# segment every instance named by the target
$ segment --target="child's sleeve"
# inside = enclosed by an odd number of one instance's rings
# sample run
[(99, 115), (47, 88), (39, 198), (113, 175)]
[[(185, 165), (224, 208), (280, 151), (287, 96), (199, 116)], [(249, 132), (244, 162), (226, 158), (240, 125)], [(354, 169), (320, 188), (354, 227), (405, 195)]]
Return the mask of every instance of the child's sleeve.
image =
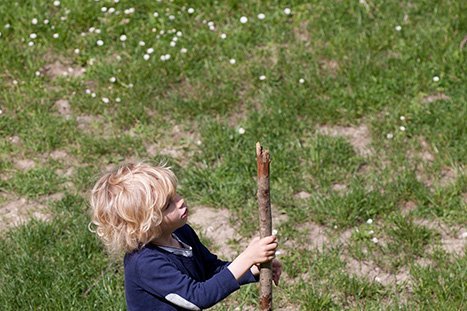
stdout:
[[(200, 255), (200, 259), (203, 263), (208, 274), (210, 278), (211, 277), (227, 267), (231, 262), (221, 260), (215, 255), (210, 252), (201, 242), (195, 231), (190, 227), (189, 228), (196, 244), (196, 247), (199, 251)], [(252, 271), (248, 271), (237, 281), (241, 285), (257, 282), (259, 280), (250, 272)]]
[(137, 271), (140, 284), (144, 289), (152, 294), (165, 299), (170, 302), (176, 305), (189, 310), (198, 310), (210, 307), (220, 301), (239, 288), (239, 284), (232, 274), (229, 269), (224, 269), (207, 280), (203, 282), (199, 282), (180, 272), (176, 266), (161, 255), (157, 255), (144, 257), (139, 259)]

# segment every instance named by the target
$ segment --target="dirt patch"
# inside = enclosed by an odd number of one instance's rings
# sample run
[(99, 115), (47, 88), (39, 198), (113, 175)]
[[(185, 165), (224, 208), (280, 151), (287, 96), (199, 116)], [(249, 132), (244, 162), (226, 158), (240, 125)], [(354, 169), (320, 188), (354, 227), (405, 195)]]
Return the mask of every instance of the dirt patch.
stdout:
[(333, 77), (336, 77), (340, 68), (339, 64), (337, 61), (328, 59), (323, 59), (319, 61), (320, 68), (324, 71), (324, 72)]
[(298, 229), (305, 232), (304, 236), (306, 236), (306, 249), (311, 250), (315, 250), (322, 251), (328, 247), (330, 243), (330, 239), (326, 233), (326, 227), (312, 222), (308, 222), (298, 226)]
[(359, 261), (347, 255), (341, 255), (341, 260), (346, 263), (346, 271), (350, 274), (359, 277), (368, 279), (370, 281), (379, 283), (385, 286), (407, 285), (409, 288), (411, 284), (411, 276), (407, 268), (403, 267), (396, 272), (398, 273), (389, 273), (383, 270), (377, 266), (374, 262), (370, 261)]
[(70, 119), (71, 117), (72, 112), (71, 107), (69, 101), (64, 99), (60, 99), (54, 103), (54, 107), (60, 115), (66, 119)]
[(422, 102), (422, 103), (427, 104), (432, 103), (438, 101), (447, 101), (451, 99), (451, 98), (443, 93), (436, 93), (423, 97)]
[(435, 176), (427, 174), (421, 164), (418, 164), (416, 172), (416, 177), (419, 182), (421, 182), (431, 189), (435, 186), (445, 187), (452, 184), (456, 181), (458, 176), (458, 172), (454, 168), (448, 167), (443, 167), (439, 175), (435, 177)]
[(301, 191), (299, 192), (295, 194), (294, 193), (294, 198), (303, 200), (307, 199), (311, 197), (311, 194), (307, 192), (303, 191)]
[(414, 219), (414, 223), (425, 227), (431, 230), (438, 232), (441, 236), (441, 246), (447, 253), (456, 254), (454, 255), (464, 256), (467, 239), (467, 230), (465, 227), (457, 226), (452, 226), (450, 227), (444, 223), (440, 221), (435, 220), (419, 219)]
[(308, 44), (306, 45), (309, 45), (311, 41), (311, 36), (308, 30), (308, 24), (309, 24), (307, 20), (305, 20), (301, 22), (298, 28), (294, 28), (293, 31), (294, 34), (296, 39), (299, 41), (307, 42)]
[(37, 200), (29, 200), (25, 198), (19, 198), (6, 194), (1, 195), (6, 198), (6, 202), (0, 205), (0, 233), (13, 227), (21, 225), (28, 222), (33, 218), (38, 220), (47, 221), (51, 219), (52, 215), (47, 205), (51, 201), (56, 201), (63, 198), (63, 193), (58, 193), (56, 194), (42, 197)]
[(63, 61), (57, 60), (52, 63), (46, 65), (39, 71), (44, 75), (48, 77), (53, 80), (60, 77), (70, 77), (75, 78), (83, 76), (86, 70), (82, 67), (77, 66), (73, 66)]
[(345, 193), (345, 192), (347, 189), (348, 188), (347, 185), (344, 184), (334, 183), (331, 187), (332, 190), (339, 193)]
[(232, 226), (230, 221), (231, 215), (227, 209), (219, 209), (203, 206), (196, 206), (190, 209), (189, 222), (196, 226), (201, 234), (213, 242), (214, 246), (213, 248), (219, 257), (228, 260), (233, 259), (237, 252), (231, 247), (229, 242), (240, 243), (240, 242), (247, 243), (238, 233), (238, 231)]
[(27, 171), (32, 169), (35, 168), (36, 164), (35, 161), (34, 161), (30, 159), (16, 159), (14, 162), (14, 166), (18, 169), (22, 171)]
[(405, 216), (409, 214), (417, 208), (417, 206), (415, 202), (411, 201), (406, 201), (408, 202), (404, 202), (401, 207), (401, 214)]
[(357, 127), (330, 126), (322, 126), (317, 129), (318, 132), (324, 135), (335, 137), (345, 137), (354, 148), (358, 154), (362, 156), (366, 156), (371, 155), (373, 151), (371, 147), (371, 135), (368, 127), (364, 124)]

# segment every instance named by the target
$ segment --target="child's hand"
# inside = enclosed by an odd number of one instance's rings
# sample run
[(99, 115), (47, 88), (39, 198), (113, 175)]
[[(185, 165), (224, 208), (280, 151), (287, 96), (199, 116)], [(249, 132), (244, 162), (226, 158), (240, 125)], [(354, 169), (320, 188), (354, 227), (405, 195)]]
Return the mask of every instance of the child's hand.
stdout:
[(276, 236), (269, 236), (262, 239), (257, 237), (251, 240), (250, 244), (247, 248), (242, 254), (250, 261), (251, 265), (267, 262), (273, 260), (275, 256), (275, 252), (278, 245)]

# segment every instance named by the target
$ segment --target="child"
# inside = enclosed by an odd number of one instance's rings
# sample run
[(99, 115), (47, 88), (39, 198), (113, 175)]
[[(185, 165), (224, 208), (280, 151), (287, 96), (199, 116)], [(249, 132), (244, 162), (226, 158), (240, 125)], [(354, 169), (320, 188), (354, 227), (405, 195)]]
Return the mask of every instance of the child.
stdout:
[(102, 176), (93, 188), (91, 196), (92, 222), (95, 226), (95, 231), (105, 244), (108, 250), (114, 254), (125, 253), (124, 264), (126, 303), (129, 310), (199, 310), (207, 308), (222, 300), (242, 285), (256, 281), (259, 273), (258, 264), (273, 260), (273, 280), (277, 285), (281, 272), (281, 263), (274, 259), (277, 243), (276, 236), (253, 239), (245, 250), (232, 262), (221, 261), (202, 244), (194, 231), (187, 223), (189, 210), (183, 198), (176, 192), (177, 180), (170, 168), (164, 165), (154, 166), (142, 163), (124, 165), (113, 171)]

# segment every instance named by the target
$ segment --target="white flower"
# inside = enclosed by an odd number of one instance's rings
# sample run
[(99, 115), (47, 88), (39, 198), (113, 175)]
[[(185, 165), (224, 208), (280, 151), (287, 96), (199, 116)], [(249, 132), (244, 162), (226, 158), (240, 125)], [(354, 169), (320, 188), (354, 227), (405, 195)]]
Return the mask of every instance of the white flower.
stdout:
[(3, 112), (0, 108), (0, 114), (3, 114)]
[(59, 38), (59, 34), (58, 33), (54, 33), (53, 35), (53, 39), (54, 37), (55, 39)]
[(115, 8), (112, 7), (108, 9), (108, 13), (112, 14), (113, 13), (116, 11)]
[(438, 82), (440, 80), (439, 76), (434, 76), (432, 80), (435, 82)]
[(300, 80), (299, 78), (299, 83), (302, 84), (306, 81), (302, 78)]
[(400, 116), (400, 120), (403, 121), (405, 121), (406, 117), (405, 119), (405, 116)]
[(259, 80), (263, 81), (266, 80), (266, 76), (265, 75), (261, 75), (259, 78)]
[(119, 3), (120, 0), (114, 0), (114, 3)]
[(74, 48), (74, 53), (76, 54), (80, 54), (80, 49), (76, 48), (75, 50)]
[(89, 89), (86, 89), (85, 92), (86, 94), (90, 94), (93, 92)]
[(102, 7), (101, 10), (101, 12), (105, 13), (106, 11), (107, 13), (107, 7)]
[(103, 46), (104, 45), (104, 41), (102, 40), (97, 40), (96, 43), (98, 46)]
[(120, 37), (120, 41), (121, 41), (123, 42), (127, 40), (127, 36), (124, 34), (123, 33)]
[(37, 38), (37, 34), (33, 33), (32, 33), (28, 36), (32, 39), (36, 39)]
[(116, 82), (116, 77), (111, 77), (109, 80), (109, 82), (114, 83)]
[(395, 30), (399, 32), (400, 30), (401, 32), (402, 27), (400, 25), (396, 25), (398, 26), (395, 26)]
[(272, 231), (272, 235), (275, 235), (273, 236), (277, 235), (278, 231), (279, 230), (273, 229)]
[(12, 26), (11, 25), (7, 23), (8, 24), (5, 24), (4, 28), (7, 29), (8, 29)]
[(109, 98), (103, 97), (102, 100), (105, 104), (108, 104), (110, 102)]
[(38, 78), (41, 74), (41, 72), (40, 71), (36, 71), (35, 74)]
[(376, 244), (380, 241), (375, 237), (374, 237), (370, 240), (374, 243)]
[(369, 236), (370, 235), (373, 235), (375, 233), (373, 232), (375, 231), (372, 230), (368, 231)]
[(263, 20), (265, 18), (265, 14), (261, 13), (259, 13), (257, 17), (258, 19)]
[(172, 57), (171, 56), (170, 54), (166, 54), (165, 57), (166, 60), (168, 60)]
[(144, 54), (143, 59), (144, 57), (144, 61), (145, 59), (146, 61), (150, 59), (150, 55), (148, 54)]
[(92, 92), (94, 93), (91, 93), (91, 97), (95, 98), (96, 97), (96, 93)]
[(138, 45), (139, 43), (139, 46), (145, 46), (145, 42), (143, 41), (139, 41)]
[(175, 16), (174, 15), (170, 15), (169, 18), (169, 20), (174, 20), (175, 18)]
[[(38, 23), (38, 19), (37, 18), (33, 18), (31, 21), (32, 24), (35, 25)], [(6, 26), (9, 24), (5, 25), (5, 28), (10, 28)]]
[(238, 129), (238, 133), (241, 135), (243, 135), (245, 133), (245, 129), (241, 127)]
[(376, 282), (381, 283), (382, 281), (380, 277), (376, 276), (375, 279)]
[(48, 24), (49, 22), (48, 18), (47, 20), (46, 18), (43, 22), (44, 24)]
[(134, 87), (133, 83), (129, 83), (127, 87), (129, 88), (133, 88)]
[(101, 33), (101, 29), (97, 29), (96, 28), (95, 33), (100, 34)]
[(223, 33), (220, 35), (221, 39), (226, 39), (227, 35), (224, 33)]
[(59, 5), (60, 7), (60, 1), (57, 0), (53, 2), (53, 5), (58, 7)]
[(88, 32), (93, 33), (94, 32), (96, 28), (94, 27), (90, 27), (88, 30)]
[(190, 14), (192, 14), (196, 11), (192, 8), (188, 8), (187, 12)]
[(184, 54), (187, 53), (187, 49), (185, 48), (183, 48), (179, 51)]
[(153, 15), (153, 16), (157, 18), (159, 15), (159, 13), (158, 12), (154, 12)]
[(290, 15), (291, 13), (291, 9), (290, 8), (286, 8), (285, 7), (284, 12), (286, 15)]
[(29, 43), (28, 41), (28, 46), (31, 46), (29, 47), (34, 46), (34, 42), (30, 41)]
[(461, 239), (467, 239), (467, 231), (463, 232), (460, 236)]
[(17, 86), (18, 82), (17, 80), (13, 80), (12, 82), (15, 86), (16, 84)]
[(230, 59), (229, 61), (231, 65), (232, 63), (232, 65), (236, 63), (236, 60), (235, 59)]
[(171, 47), (175, 47), (176, 45), (176, 41), (171, 41), (170, 44)]
[(209, 28), (211, 31), (215, 31), (216, 29), (214, 25), (210, 25), (212, 26), (209, 26)]
[(182, 32), (181, 31), (177, 31), (176, 35), (179, 37), (183, 36), (182, 35)]
[(248, 22), (248, 18), (246, 16), (242, 16), (240, 19), (240, 21), (243, 25), (244, 24)]
[(387, 139), (392, 139), (394, 137), (393, 133), (388, 133), (386, 136)]
[(174, 42), (178, 41), (178, 36), (177, 38), (176, 36), (172, 38), (172, 41), (176, 41)]
[(366, 222), (368, 224), (372, 224), (373, 223), (373, 219), (369, 218)]
[(152, 54), (154, 52), (154, 48), (150, 47), (152, 48), (148, 48), (146, 52), (148, 54)]
[(400, 131), (406, 131), (406, 127), (402, 126), (399, 127)]
[(118, 97), (114, 100), (119, 103), (121, 102), (121, 98), (119, 97)]

